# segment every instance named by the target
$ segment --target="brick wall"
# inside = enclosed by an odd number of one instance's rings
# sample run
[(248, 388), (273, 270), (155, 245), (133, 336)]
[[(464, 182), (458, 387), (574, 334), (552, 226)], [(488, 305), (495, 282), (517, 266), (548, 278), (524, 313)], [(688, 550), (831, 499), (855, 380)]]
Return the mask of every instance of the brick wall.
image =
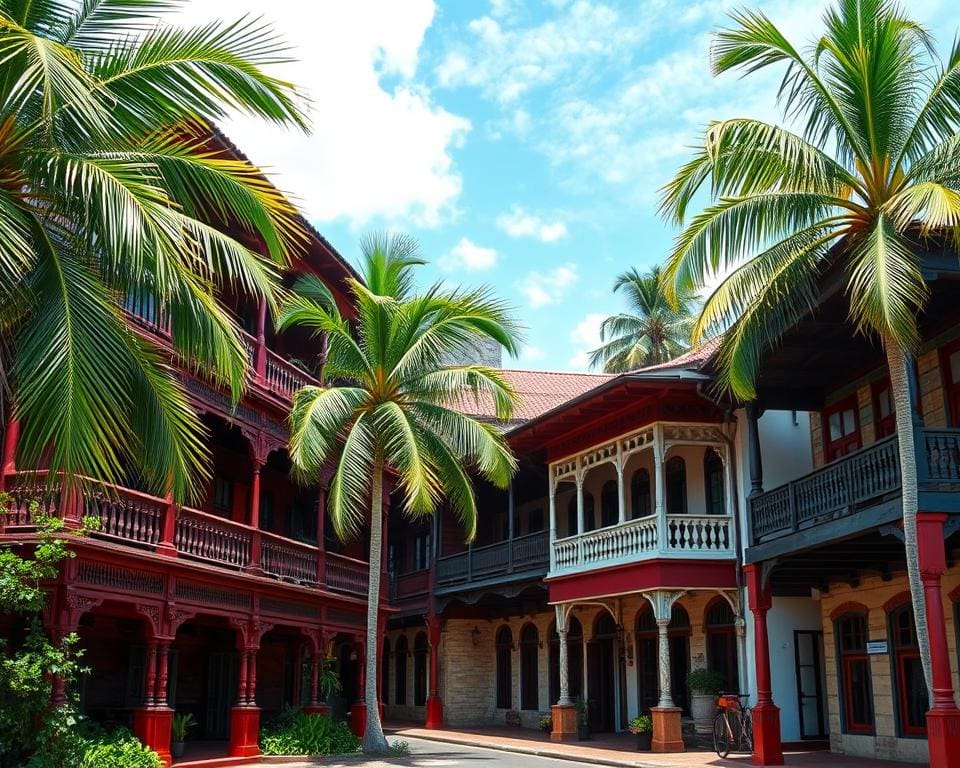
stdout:
[[(922, 763), (927, 761), (927, 741), (922, 738), (900, 738), (897, 734), (894, 706), (895, 694), (892, 676), (892, 656), (888, 654), (870, 655), (870, 662), (875, 728), (875, 735), (844, 734), (840, 717), (838, 661), (832, 613), (846, 602), (861, 603), (868, 608), (868, 636), (870, 640), (889, 640), (887, 613), (884, 606), (891, 599), (909, 589), (906, 576), (902, 575), (885, 582), (878, 576), (863, 578), (858, 586), (832, 585), (830, 591), (822, 596), (821, 605), (823, 623), (827, 702), (831, 748), (834, 752), (893, 760), (903, 760)], [(960, 567), (954, 567), (943, 579), (944, 608), (954, 684), (957, 684), (957, 669), (955, 609), (946, 595), (960, 584)]]

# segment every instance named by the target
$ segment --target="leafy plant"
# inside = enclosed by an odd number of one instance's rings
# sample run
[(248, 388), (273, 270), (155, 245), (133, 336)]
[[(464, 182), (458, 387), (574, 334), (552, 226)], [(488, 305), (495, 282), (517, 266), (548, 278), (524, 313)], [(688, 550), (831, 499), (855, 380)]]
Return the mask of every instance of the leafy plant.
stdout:
[(687, 673), (686, 680), (687, 686), (692, 694), (709, 695), (718, 695), (723, 689), (725, 682), (725, 677), (720, 673), (704, 668), (697, 668)]
[(141, 743), (129, 730), (122, 728), (109, 732), (94, 722), (71, 720), (63, 722), (63, 727), (41, 745), (26, 764), (27, 768), (63, 768), (68, 765), (81, 768), (160, 768), (161, 762), (158, 754)]
[(410, 755), (411, 751), (408, 742), (400, 740), (396, 740), (390, 744), (388, 755), (392, 757), (406, 757)]
[(473, 540), (478, 520), (473, 477), (482, 477), (505, 488), (517, 465), (498, 427), (463, 414), (457, 403), (488, 397), (501, 420), (510, 418), (516, 395), (500, 370), (478, 365), (447, 365), (448, 358), (470, 342), (489, 339), (515, 354), (518, 329), (507, 306), (486, 289), (468, 291), (433, 285), (421, 295), (414, 294), (414, 267), (424, 264), (415, 241), (407, 237), (379, 235), (362, 240), (364, 282), (348, 280), (357, 320), (343, 317), (325, 284), (314, 278), (302, 278), (279, 320), (280, 329), (297, 325), (329, 339), (325, 371), (333, 386), (307, 386), (295, 394), (290, 419), (289, 454), (297, 473), (308, 479), (317, 478), (325, 467), (335, 466), (327, 500), (327, 514), (339, 538), (349, 538), (369, 524), (369, 572), (367, 602), (366, 670), (364, 751), (384, 754), (388, 748), (379, 715), (376, 665), (379, 657), (377, 627), (383, 557), (382, 522), (385, 472), (393, 472), (403, 513), (416, 519), (433, 513), (443, 499), (465, 527), (467, 540)]
[(197, 721), (192, 713), (187, 712), (185, 713), (178, 713), (173, 716), (171, 728), (171, 737), (174, 742), (184, 742), (190, 730), (197, 725)]
[(320, 714), (308, 714), (298, 711), (291, 720), (286, 720), (281, 726), (264, 729), (261, 733), (261, 748), (264, 755), (303, 755), (308, 756), (350, 754), (357, 751), (360, 742), (347, 725)]
[(342, 690), (342, 685), (339, 676), (333, 668), (331, 663), (325, 660), (319, 673), (318, 680), (319, 689), (325, 701), (329, 701), (331, 696), (339, 694)]
[(158, 754), (144, 745), (126, 729), (121, 729), (113, 733), (107, 740), (90, 741), (84, 749), (79, 768), (141, 768), (161, 768), (161, 762)]
[(579, 697), (574, 700), (574, 707), (577, 714), (578, 722), (582, 724), (586, 724), (589, 712), (589, 707), (587, 701), (581, 697)]
[(629, 721), (628, 726), (629, 732), (633, 734), (647, 733), (652, 731), (652, 718), (648, 715), (641, 715)]
[(547, 731), (551, 731), (553, 727), (553, 720), (552, 716), (548, 715), (543, 717), (539, 721), (539, 726), (541, 730)]

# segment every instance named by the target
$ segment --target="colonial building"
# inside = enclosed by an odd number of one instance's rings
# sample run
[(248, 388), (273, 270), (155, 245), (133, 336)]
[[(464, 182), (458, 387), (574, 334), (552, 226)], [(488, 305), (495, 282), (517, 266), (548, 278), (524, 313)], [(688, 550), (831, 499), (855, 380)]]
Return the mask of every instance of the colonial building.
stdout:
[[(174, 711), (192, 713), (199, 723), (191, 738), (212, 743), (212, 754), (249, 755), (258, 752), (259, 721), (287, 704), (319, 706), (317, 682), (321, 659), (331, 657), (343, 680), (343, 699), (331, 703), (346, 713), (361, 691), (367, 577), (366, 548), (361, 540), (346, 548), (336, 541), (324, 516), (324, 487), (302, 488), (289, 481), (286, 420), (293, 391), (322, 378), (324, 346), (297, 329), (276, 333), (267, 306), (228, 296), (227, 302), (241, 320), (252, 372), (245, 397), (236, 407), (218, 387), (195, 372), (179, 371), (195, 407), (209, 427), (214, 470), (206, 495), (191, 507), (145, 493), (134, 484), (100, 489), (87, 495), (47, 492), (43, 468), (16, 466), (18, 423), (9, 419), (4, 423), (0, 487), (13, 496), (12, 510), (0, 519), (0, 541), (30, 543), (35, 504), (63, 518), (68, 526), (78, 526), (85, 515), (98, 518), (99, 527), (71, 543), (78, 556), (66, 562), (51, 595), (44, 619), (54, 638), (76, 631), (90, 672), (79, 684), (82, 711), (103, 723), (127, 725), (169, 762), (170, 724)], [(345, 280), (354, 273), (337, 252), (315, 231), (307, 248), (290, 272), (319, 275), (348, 310)], [(132, 296), (125, 307), (137, 329), (166, 349), (171, 326), (149, 297)], [(223, 153), (240, 154), (219, 134), (213, 141)], [(16, 633), (16, 627), (0, 616), (0, 631)], [(363, 716), (362, 705), (353, 707), (357, 720)]]

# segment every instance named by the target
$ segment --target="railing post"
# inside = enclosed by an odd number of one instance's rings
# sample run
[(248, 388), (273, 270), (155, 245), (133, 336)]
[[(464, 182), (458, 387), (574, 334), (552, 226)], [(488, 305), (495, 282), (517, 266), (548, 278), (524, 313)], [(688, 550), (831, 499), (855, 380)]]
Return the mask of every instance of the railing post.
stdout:
[(161, 526), (161, 537), (160, 542), (157, 548), (157, 553), (167, 556), (174, 557), (178, 556), (175, 544), (176, 528), (176, 507), (172, 493), (168, 493), (165, 499), (165, 504)]

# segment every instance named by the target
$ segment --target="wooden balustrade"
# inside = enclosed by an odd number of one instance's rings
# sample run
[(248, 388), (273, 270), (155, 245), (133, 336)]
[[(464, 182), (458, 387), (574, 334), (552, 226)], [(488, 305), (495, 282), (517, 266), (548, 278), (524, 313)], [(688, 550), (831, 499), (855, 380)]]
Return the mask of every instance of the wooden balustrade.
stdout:
[(440, 558), (437, 562), (437, 580), (439, 585), (449, 585), (496, 577), (522, 570), (530, 570), (541, 567), (545, 569), (548, 563), (548, 535), (545, 530), (508, 540), (480, 547), (473, 547), (465, 552)]
[(430, 572), (428, 568), (401, 574), (391, 574), (390, 585), (391, 599), (422, 596), (429, 592), (430, 582)]
[(264, 375), (264, 382), (267, 389), (285, 399), (291, 399), (294, 392), (307, 385), (315, 385), (319, 384), (313, 377), (268, 349)]
[(925, 429), (924, 435), (923, 449), (925, 453), (926, 463), (926, 479), (933, 482), (950, 481), (960, 481), (960, 430), (934, 429)]
[(356, 595), (366, 596), (368, 591), (369, 567), (366, 562), (341, 555), (328, 552), (326, 556), (326, 583), (328, 588)]
[(241, 568), (247, 566), (250, 561), (252, 530), (247, 526), (240, 524), (190, 508), (184, 507), (178, 509), (174, 543), (179, 553), (219, 564)]
[(318, 547), (304, 543), (293, 541), (265, 531), (259, 531), (258, 534), (261, 538), (261, 567), (264, 573), (269, 575), (303, 584), (317, 584), (317, 567)]
[(91, 531), (91, 536), (121, 540), (153, 547), (160, 543), (163, 531), (164, 518), (168, 505), (166, 500), (133, 490), (114, 486), (94, 487), (85, 497), (83, 503), (84, 515), (99, 519), (99, 527)]

